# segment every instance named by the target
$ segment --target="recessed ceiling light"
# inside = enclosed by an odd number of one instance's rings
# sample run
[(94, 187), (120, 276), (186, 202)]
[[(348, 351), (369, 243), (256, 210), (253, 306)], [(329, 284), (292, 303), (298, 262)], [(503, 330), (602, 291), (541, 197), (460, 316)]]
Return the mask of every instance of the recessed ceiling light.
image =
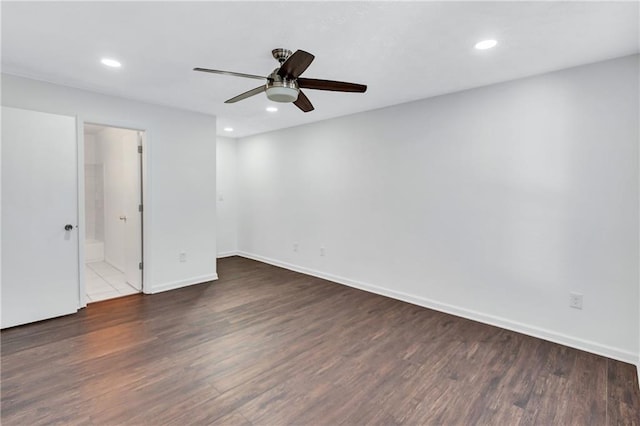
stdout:
[(232, 132), (234, 129), (230, 127), (225, 127), (223, 130), (227, 132)]
[(489, 40), (484, 40), (479, 42), (475, 44), (475, 48), (479, 50), (484, 50), (492, 48), (496, 46), (497, 45), (497, 41), (492, 39), (487, 39)]
[(266, 111), (271, 112), (277, 112), (278, 110), (278, 108), (276, 107), (270, 106), (266, 108)]
[(122, 66), (122, 64), (118, 61), (114, 59), (106, 58), (102, 58), (101, 61), (102, 64), (106, 66), (114, 68), (118, 68)]

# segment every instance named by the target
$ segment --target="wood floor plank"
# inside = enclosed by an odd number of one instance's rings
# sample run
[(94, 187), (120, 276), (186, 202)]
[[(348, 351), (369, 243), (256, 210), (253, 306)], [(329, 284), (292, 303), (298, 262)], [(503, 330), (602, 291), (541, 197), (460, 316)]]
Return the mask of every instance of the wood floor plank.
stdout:
[(77, 314), (2, 331), (1, 420), (3, 425), (67, 424), (72, 425), (267, 425), (512, 424), (640, 425), (640, 395), (634, 366), (491, 326), (456, 317), (238, 257), (230, 257), (218, 262), (220, 280), (151, 296), (135, 295), (93, 304)]
[(635, 368), (631, 365), (612, 360), (607, 360), (608, 366), (608, 397), (607, 407), (608, 423), (611, 425), (629, 425), (636, 426), (640, 425), (640, 392)]

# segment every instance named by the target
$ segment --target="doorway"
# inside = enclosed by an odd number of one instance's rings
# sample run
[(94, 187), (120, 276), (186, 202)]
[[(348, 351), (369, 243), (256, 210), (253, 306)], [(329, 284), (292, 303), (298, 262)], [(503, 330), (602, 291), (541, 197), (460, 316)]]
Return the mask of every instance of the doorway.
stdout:
[(84, 251), (84, 277), (87, 304), (142, 292), (142, 235), (143, 231), (142, 212), (142, 149), (143, 131), (84, 123), (84, 172), (85, 242), (81, 247)]

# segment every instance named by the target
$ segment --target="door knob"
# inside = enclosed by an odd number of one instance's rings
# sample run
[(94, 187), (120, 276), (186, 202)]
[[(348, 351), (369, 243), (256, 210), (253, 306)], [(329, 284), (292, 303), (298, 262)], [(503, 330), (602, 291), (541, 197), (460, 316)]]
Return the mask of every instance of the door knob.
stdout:
[(69, 224), (66, 224), (64, 228), (67, 231), (71, 231), (73, 229), (73, 225)]
[(120, 216), (119, 219), (125, 221), (125, 222), (127, 221), (127, 217), (125, 216)]

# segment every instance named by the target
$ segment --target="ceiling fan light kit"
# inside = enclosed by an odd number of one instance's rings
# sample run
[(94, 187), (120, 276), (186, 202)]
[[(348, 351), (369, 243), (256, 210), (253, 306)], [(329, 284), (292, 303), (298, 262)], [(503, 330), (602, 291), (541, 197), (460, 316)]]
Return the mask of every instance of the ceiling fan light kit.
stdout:
[(268, 81), (266, 87), (266, 94), (269, 99), (275, 102), (294, 102), (298, 99), (299, 90), (298, 86), (294, 80), (288, 80), (280, 79), (280, 81), (275, 80), (273, 81)]
[(270, 87), (266, 89), (266, 94), (269, 99), (275, 102), (284, 102), (282, 103), (292, 102), (296, 101), (298, 97), (298, 90), (294, 88), (288, 87)]
[(225, 103), (234, 103), (260, 93), (265, 92), (268, 99), (275, 102), (286, 103), (291, 102), (304, 112), (311, 112), (315, 108), (300, 88), (305, 88), (316, 90), (363, 93), (368, 89), (366, 85), (336, 81), (304, 78), (298, 78), (307, 69), (315, 57), (306, 51), (298, 50), (294, 53), (287, 49), (280, 48), (272, 50), (272, 55), (280, 63), (280, 67), (275, 69), (269, 76), (265, 77), (249, 74), (202, 68), (194, 68), (194, 71), (204, 72), (256, 79), (265, 79), (267, 83), (225, 101)]

